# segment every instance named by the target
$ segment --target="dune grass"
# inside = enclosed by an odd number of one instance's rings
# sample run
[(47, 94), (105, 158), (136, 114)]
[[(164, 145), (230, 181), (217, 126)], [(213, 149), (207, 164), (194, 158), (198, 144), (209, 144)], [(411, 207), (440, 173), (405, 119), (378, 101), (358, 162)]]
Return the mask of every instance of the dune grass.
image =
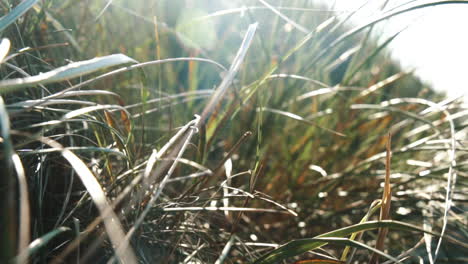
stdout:
[(462, 98), (447, 98), (431, 89), (409, 71), (402, 70), (386, 48), (403, 29), (388, 37), (381, 36), (376, 29), (385, 20), (413, 10), (450, 4), (464, 4), (468, 1), (409, 2), (398, 7), (384, 1), (375, 18), (362, 25), (353, 25), (352, 18), (356, 11), (334, 11), (309, 1), (124, 1), (46, 1), (2, 1), (0, 8), (5, 15), (0, 20), (0, 92), (1, 156), (0, 240), (0, 262), (37, 263), (290, 263), (374, 263), (465, 262), (468, 237), (466, 225), (467, 175), (467, 107)]

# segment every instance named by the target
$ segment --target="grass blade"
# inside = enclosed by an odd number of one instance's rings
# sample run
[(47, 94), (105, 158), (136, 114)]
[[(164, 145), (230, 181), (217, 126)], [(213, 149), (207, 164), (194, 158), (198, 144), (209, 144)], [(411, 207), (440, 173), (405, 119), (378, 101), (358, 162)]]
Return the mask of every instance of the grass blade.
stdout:
[[(386, 170), (384, 188), (382, 199), (382, 205), (380, 209), (380, 215), (379, 220), (385, 220), (389, 219), (390, 212), (391, 198), (390, 172), (391, 156), (391, 134), (389, 133), (387, 137), (386, 152), (386, 161), (385, 165)], [(388, 228), (380, 228), (378, 233), (377, 240), (375, 248), (381, 252), (384, 248), (384, 244), (386, 236), (388, 232)], [(373, 253), (369, 263), (373, 264), (378, 262), (378, 257), (376, 253)]]
[(204, 126), (206, 121), (213, 111), (215, 107), (223, 97), (227, 91), (227, 89), (231, 84), (242, 63), (249, 48), (251, 44), (257, 28), (258, 22), (253, 24), (249, 25), (247, 32), (240, 47), (226, 76), (221, 83), (212, 96), (210, 100), (203, 110), (199, 124), (199, 126)]
[(137, 263), (136, 257), (128, 242), (124, 239), (125, 235), (122, 225), (114, 211), (110, 209), (111, 207), (105, 195), (105, 194), (96, 178), (83, 161), (68, 149), (64, 148), (60, 143), (48, 138), (41, 138), (42, 142), (54, 148), (58, 148), (62, 149), (62, 155), (70, 164), (77, 173), (99, 211), (102, 218), (108, 235), (119, 259), (124, 263)]
[[(31, 234), (30, 233), (30, 224), (31, 220), (30, 215), (30, 208), (28, 190), (27, 180), (24, 168), (21, 161), (20, 157), (15, 153), (12, 157), (12, 159), (17, 176), (18, 180), (19, 202), (19, 231), (18, 252), (26, 249), (29, 243)], [(23, 263), (27, 260), (20, 259), (19, 263)]]
[(23, 263), (19, 260), (25, 260), (29, 257), (33, 255), (40, 249), (44, 246), (45, 246), (53, 239), (59, 235), (65, 232), (71, 231), (71, 229), (67, 227), (60, 227), (58, 228), (53, 230), (49, 232), (41, 237), (36, 239), (30, 243), (27, 249), (21, 252), (21, 254), (16, 257), (16, 262), (21, 263)]
[(92, 59), (78, 62), (74, 62), (45, 73), (29, 77), (5, 80), (0, 82), (0, 94), (36, 85), (59, 82), (77, 77), (110, 67), (124, 64), (135, 63), (137, 62), (133, 59), (123, 54), (115, 54), (106, 56), (94, 58)]
[(6, 15), (0, 18), (0, 32), (1, 32), (7, 27), (11, 24), (15, 22), (15, 21), (32, 7), (38, 0), (25, 0), (19, 4), (10, 12)]
[(10, 132), (10, 120), (2, 97), (0, 96), (0, 136), (1, 149), (0, 164), (2, 168), (2, 175), (0, 178), (0, 187), (2, 190), (0, 193), (0, 237), (1, 241), (8, 241), (8, 243), (2, 243), (0, 247), (0, 262), (8, 262), (16, 253), (16, 248), (18, 239), (17, 236), (16, 231), (18, 227), (17, 206), (17, 183), (14, 177), (14, 165), (13, 163), (15, 154)]
[[(375, 249), (367, 245), (347, 238), (333, 237), (328, 237), (324, 238), (320, 237), (316, 238), (307, 239), (308, 243), (303, 246), (308, 248), (308, 250), (304, 251), (303, 247), (290, 248), (288, 252), (289, 256), (290, 257), (298, 255), (307, 251), (322, 247), (327, 244), (333, 244), (344, 245), (349, 247), (362, 248), (366, 249), (374, 253), (385, 257), (390, 260), (397, 263), (402, 263), (393, 257), (377, 249)], [(279, 260), (267, 260), (269, 261), (258, 262), (261, 263), (275, 263)]]
[(276, 8), (265, 1), (263, 0), (259, 0), (260, 2), (261, 3), (285, 21), (290, 24), (297, 29), (303, 33), (305, 33), (307, 34), (311, 32), (304, 27), (300, 25), (282, 13)]
[(346, 137), (346, 135), (342, 133), (336, 131), (319, 125), (302, 117), (292, 113), (275, 109), (272, 109), (264, 107), (257, 110), (261, 111), (265, 111), (281, 115), (292, 119), (295, 120), (314, 126), (327, 131), (335, 135), (342, 137)]
[[(371, 221), (350, 226), (326, 233), (310, 239), (302, 239), (294, 240), (270, 252), (253, 262), (255, 264), (260, 264), (275, 263), (282, 260), (308, 251), (326, 244), (328, 242), (318, 242), (317, 238), (343, 237), (355, 233), (381, 228), (388, 228), (405, 231), (414, 231), (428, 233), (437, 236), (439, 234), (428, 231), (416, 226), (402, 222), (387, 220), (381, 221)], [(468, 248), (468, 244), (450, 239), (454, 242)]]

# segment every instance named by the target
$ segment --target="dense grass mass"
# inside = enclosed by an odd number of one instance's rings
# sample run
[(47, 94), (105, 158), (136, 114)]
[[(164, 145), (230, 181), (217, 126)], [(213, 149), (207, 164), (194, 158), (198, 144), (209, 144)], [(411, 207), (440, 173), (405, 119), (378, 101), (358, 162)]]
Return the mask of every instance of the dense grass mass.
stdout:
[(467, 263), (468, 238), (467, 217), (467, 106), (461, 98), (448, 98), (434, 91), (392, 58), (387, 46), (400, 33), (384, 38), (380, 30), (387, 19), (398, 19), (399, 14), (422, 8), (448, 4), (464, 4), (468, 1), (409, 2), (398, 7), (386, 0), (367, 25), (355, 25), (352, 18), (356, 11), (335, 12), (313, 1), (240, 1), (201, 1), (179, 0), (164, 1), (118, 0), (110, 1), (2, 0), (0, 24), (0, 163), (0, 263), (292, 263), (303, 259), (307, 263)]

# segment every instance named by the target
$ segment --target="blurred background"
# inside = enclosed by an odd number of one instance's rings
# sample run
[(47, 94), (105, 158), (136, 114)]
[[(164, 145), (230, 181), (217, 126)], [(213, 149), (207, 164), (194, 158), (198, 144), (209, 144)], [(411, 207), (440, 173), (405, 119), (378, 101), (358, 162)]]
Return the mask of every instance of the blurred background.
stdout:
[[(468, 53), (466, 49), (468, 45), (468, 36), (466, 32), (468, 5), (458, 5), (454, 6), (441, 6), (423, 9), (400, 15), (382, 23), (380, 27), (381, 36), (389, 36), (400, 30), (405, 29), (389, 46), (395, 60), (399, 61), (405, 69), (415, 68), (415, 74), (425, 81), (431, 84), (436, 90), (445, 92), (450, 96), (461, 96), (468, 97), (468, 87), (466, 77), (468, 70)], [(428, 3), (432, 1), (386, 1), (338, 0), (334, 1), (321, 1), (329, 8), (345, 13), (360, 9), (351, 19), (356, 26), (367, 21), (378, 14), (384, 2), (388, 8), (408, 3), (415, 4)]]

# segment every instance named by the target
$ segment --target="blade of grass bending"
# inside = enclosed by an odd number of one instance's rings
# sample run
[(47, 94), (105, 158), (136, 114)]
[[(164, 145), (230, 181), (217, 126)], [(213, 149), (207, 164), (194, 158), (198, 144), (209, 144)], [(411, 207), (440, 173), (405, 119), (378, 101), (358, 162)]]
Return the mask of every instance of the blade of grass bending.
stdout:
[[(3, 98), (0, 95), (0, 142), (2, 146), (2, 157), (0, 160), (2, 167), (2, 175), (0, 178), (0, 185), (2, 189), (9, 190), (6, 192), (2, 192), (0, 203), (0, 238), (4, 241), (9, 241), (0, 247), (0, 261), (7, 261), (15, 255), (17, 250), (21, 250), (26, 247), (29, 242), (30, 237), (29, 228), (30, 224), (29, 203), (25, 173), (19, 157), (15, 152), (11, 139), (10, 128), (10, 121), (8, 113), (5, 107)], [(18, 206), (17, 197), (17, 184), (18, 186), (20, 203)], [(19, 180), (15, 181), (14, 176), (15, 172)], [(16, 212), (19, 206), (19, 220)], [(16, 233), (18, 229), (19, 238)]]
[(173, 147), (177, 141), (181, 139), (187, 132), (191, 127), (196, 125), (198, 121), (198, 116), (193, 120), (192, 120), (183, 126), (159, 151), (153, 151), (152, 155), (149, 157), (147, 165), (145, 168), (143, 176), (146, 185), (150, 185), (156, 182), (158, 175), (157, 171), (153, 171), (153, 167), (157, 161), (161, 159), (171, 147)]
[(338, 136), (345, 137), (346, 137), (346, 135), (331, 129), (324, 127), (321, 126), (315, 123), (301, 117), (301, 116), (288, 112), (264, 107), (258, 110), (261, 111), (265, 111), (281, 115), (307, 124), (310, 125), (314, 126), (327, 131)]
[[(294, 240), (285, 244), (282, 246), (266, 254), (252, 263), (257, 264), (276, 263), (276, 262), (292, 256), (292, 255), (287, 252), (290, 250), (295, 250), (296, 255), (306, 252), (317, 247), (316, 243), (314, 239), (318, 238), (337, 237), (341, 237), (360, 232), (381, 228), (388, 228), (405, 231), (412, 231), (428, 233), (435, 236), (439, 236), (440, 234), (428, 231), (416, 226), (403, 222), (391, 220), (385, 220), (381, 221), (371, 221), (346, 227), (323, 234), (310, 239), (306, 239)], [(447, 236), (446, 238), (452, 242), (464, 247), (468, 248), (468, 244)]]
[[(361, 219), (360, 223), (364, 223), (367, 222), (370, 217), (371, 216), (380, 208), (382, 204), (382, 200), (375, 200), (371, 205), (368, 211), (365, 216)], [(351, 260), (354, 254), (354, 250), (350, 256), (348, 260), (347, 256), (350, 249), (348, 245), (343, 251), (342, 255), (340, 259), (342, 261), (346, 261), (346, 263), (351, 263)], [(356, 239), (359, 240), (363, 233), (352, 233), (350, 237), (350, 240), (355, 240), (357, 235), (359, 234), (359, 237)]]
[(112, 210), (103, 190), (96, 178), (83, 161), (74, 154), (74, 153), (67, 149), (57, 142), (49, 138), (41, 137), (40, 141), (54, 148), (58, 148), (62, 149), (62, 155), (71, 165), (81, 180), (99, 211), (99, 212), (102, 217), (107, 233), (119, 259), (124, 263), (138, 263), (135, 255), (129, 243), (125, 239), (125, 233), (121, 223), (114, 211)]
[[(18, 229), (19, 234), (18, 249), (19, 252), (27, 248), (30, 241), (30, 208), (28, 190), (26, 175), (20, 157), (15, 152), (12, 157), (12, 161), (17, 175), (18, 180), (19, 200), (19, 225)], [(26, 263), (26, 259), (19, 258), (18, 263)]]
[(11, 24), (15, 22), (15, 21), (32, 7), (38, 0), (25, 0), (16, 6), (14, 9), (4, 16), (0, 18), (0, 32), (1, 32), (7, 27)]
[(109, 67), (132, 63), (138, 63), (135, 60), (123, 54), (114, 54), (102, 57), (98, 57), (88, 60), (70, 63), (70, 64), (57, 68), (51, 71), (30, 77), (11, 79), (0, 81), (0, 94), (3, 93), (14, 91), (24, 88), (42, 84), (54, 83), (70, 79), (95, 72)]
[[(134, 64), (130, 66), (120, 68), (106, 73), (98, 76), (94, 78), (87, 80), (72, 86), (52, 95), (42, 98), (43, 99), (49, 99), (59, 97), (66, 93), (67, 93), (73, 90), (76, 90), (92, 83), (112, 76), (118, 74), (137, 69), (143, 68), (149, 66), (172, 62), (189, 61), (193, 61), (204, 62), (209, 63), (226, 72), (226, 68), (222, 65), (212, 60), (204, 58), (192, 57), (180, 57), (178, 58), (173, 58), (151, 61), (142, 63)], [(1, 89), (0, 92), (1, 95)]]
[[(380, 209), (380, 215), (379, 219), (380, 221), (389, 219), (390, 212), (391, 198), (390, 172), (391, 160), (391, 133), (388, 133), (387, 138), (386, 150), (385, 177), (384, 189), (382, 197), (382, 205)], [(388, 232), (388, 228), (379, 228), (376, 244), (375, 248), (381, 252), (384, 248), (385, 239)], [(369, 263), (373, 264), (378, 263), (379, 258), (377, 254), (373, 253), (370, 259)]]
[(392, 261), (396, 263), (402, 263), (395, 258), (379, 250), (373, 248), (367, 245), (347, 238), (335, 237), (319, 237), (315, 238), (307, 239), (307, 242), (300, 246), (284, 248), (282, 254), (281, 258), (275, 257), (266, 258), (261, 261), (257, 261), (253, 263), (263, 264), (276, 263), (281, 260), (301, 254), (310, 250), (316, 249), (328, 244), (335, 244), (358, 248), (363, 248), (368, 250), (376, 254), (383, 256)]
[(65, 232), (71, 231), (71, 229), (67, 227), (61, 227), (57, 228), (38, 238), (31, 242), (28, 247), (24, 250), (15, 258), (15, 262), (18, 263), (24, 263), (26, 262), (21, 262), (21, 260), (26, 260), (31, 256), (32, 256), (39, 250), (44, 246), (45, 246), (53, 239), (59, 235)]
[(199, 127), (204, 126), (206, 121), (213, 111), (215, 107), (221, 100), (227, 91), (227, 89), (231, 84), (242, 63), (249, 48), (251, 44), (257, 28), (258, 23), (254, 23), (249, 25), (247, 32), (239, 49), (236, 56), (233, 61), (229, 70), (219, 86), (214, 93), (202, 112), (199, 124)]

